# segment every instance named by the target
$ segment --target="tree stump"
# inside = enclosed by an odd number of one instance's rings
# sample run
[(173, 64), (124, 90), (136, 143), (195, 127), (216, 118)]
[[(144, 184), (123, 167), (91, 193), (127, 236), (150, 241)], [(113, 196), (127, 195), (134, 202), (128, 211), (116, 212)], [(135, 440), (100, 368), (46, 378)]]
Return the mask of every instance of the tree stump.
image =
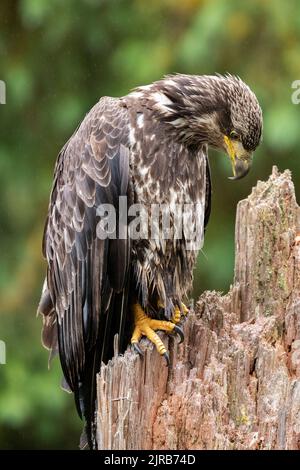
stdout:
[(166, 367), (163, 360), (147, 341), (143, 340), (145, 355), (142, 359), (128, 348), (124, 356), (116, 356), (106, 365), (102, 365), (98, 378), (97, 440), (99, 449), (123, 450), (128, 449), (300, 449), (300, 209), (296, 202), (293, 184), (288, 170), (280, 174), (275, 166), (268, 182), (259, 182), (249, 197), (238, 204), (236, 224), (236, 255), (234, 281), (229, 293), (225, 295), (215, 292), (204, 292), (184, 323), (185, 341), (181, 345), (170, 337), (162, 335), (164, 342), (169, 343), (170, 367)]

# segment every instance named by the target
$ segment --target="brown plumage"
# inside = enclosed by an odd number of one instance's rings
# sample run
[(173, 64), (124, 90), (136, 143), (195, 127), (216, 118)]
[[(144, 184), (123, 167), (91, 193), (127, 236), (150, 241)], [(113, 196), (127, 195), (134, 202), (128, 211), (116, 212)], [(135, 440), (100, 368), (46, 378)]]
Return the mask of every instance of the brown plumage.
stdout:
[[(235, 77), (207, 76), (201, 77), (174, 75), (148, 86), (139, 88), (123, 98), (103, 98), (92, 108), (76, 131), (60, 152), (55, 168), (53, 185), (43, 240), (43, 252), (48, 264), (47, 273), (39, 309), (44, 319), (42, 340), (44, 344), (54, 354), (58, 349), (65, 381), (74, 393), (79, 414), (85, 417), (89, 446), (96, 447), (93, 427), (95, 406), (95, 377), (102, 361), (107, 361), (112, 356), (114, 334), (118, 334), (120, 352), (126, 348), (132, 331), (132, 323), (129, 302), (136, 298), (148, 314), (155, 317), (163, 313), (157, 309), (158, 301), (165, 306), (163, 314), (169, 320), (174, 308), (191, 289), (193, 269), (198, 251), (203, 242), (205, 226), (209, 219), (211, 190), (207, 152), (208, 146), (224, 149), (223, 136), (236, 131), (246, 153), (255, 149), (259, 142), (262, 123), (261, 112), (255, 96), (241, 80)], [(120, 196), (126, 196), (128, 205), (141, 202), (150, 213), (150, 204), (165, 204), (171, 208), (171, 233), (177, 204), (198, 203), (198, 212), (190, 212), (188, 224), (183, 224), (183, 238), (174, 240), (174, 232), (170, 240), (142, 238), (137, 240), (116, 238), (101, 240), (97, 235), (97, 225), (101, 217), (97, 211), (101, 204), (111, 204), (118, 210)], [(198, 244), (187, 247), (187, 225), (196, 227)]]

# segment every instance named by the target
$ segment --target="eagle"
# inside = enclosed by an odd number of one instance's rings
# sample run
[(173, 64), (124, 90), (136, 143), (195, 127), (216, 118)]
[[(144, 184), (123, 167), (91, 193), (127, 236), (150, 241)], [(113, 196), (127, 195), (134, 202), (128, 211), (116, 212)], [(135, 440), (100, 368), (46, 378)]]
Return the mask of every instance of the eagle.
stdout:
[(106, 363), (113, 355), (117, 343), (118, 352), (123, 353), (130, 342), (136, 353), (143, 354), (139, 344), (142, 337), (148, 337), (168, 364), (168, 352), (158, 330), (184, 338), (181, 322), (189, 311), (184, 302), (191, 288), (197, 255), (203, 244), (205, 231), (211, 211), (211, 181), (207, 149), (214, 148), (227, 154), (231, 162), (234, 180), (244, 177), (251, 167), (253, 152), (260, 143), (262, 131), (262, 112), (256, 96), (239, 77), (231, 75), (196, 75), (174, 74), (148, 85), (136, 88), (123, 98), (102, 97), (86, 116), (58, 155), (43, 238), (43, 254), (47, 262), (47, 270), (38, 311), (43, 316), (42, 344), (50, 350), (50, 359), (58, 352), (63, 374), (63, 387), (74, 393), (77, 411), (85, 423), (86, 446), (97, 449), (95, 425), (96, 401), (96, 377), (102, 363)]

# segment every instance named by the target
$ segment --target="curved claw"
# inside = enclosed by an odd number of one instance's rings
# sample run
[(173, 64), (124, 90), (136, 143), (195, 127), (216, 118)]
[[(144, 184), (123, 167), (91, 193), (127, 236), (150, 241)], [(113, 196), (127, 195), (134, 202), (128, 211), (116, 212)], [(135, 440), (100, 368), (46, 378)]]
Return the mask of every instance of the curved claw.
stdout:
[(173, 330), (180, 338), (179, 344), (181, 344), (184, 340), (184, 333), (182, 329), (176, 325), (175, 325)]
[(144, 355), (144, 354), (140, 347), (138, 343), (134, 342), (133, 341), (132, 346), (135, 352), (139, 354), (139, 355), (143, 357)]
[(166, 361), (166, 365), (169, 366), (170, 362), (169, 356), (168, 352), (166, 352), (161, 355), (164, 357)]

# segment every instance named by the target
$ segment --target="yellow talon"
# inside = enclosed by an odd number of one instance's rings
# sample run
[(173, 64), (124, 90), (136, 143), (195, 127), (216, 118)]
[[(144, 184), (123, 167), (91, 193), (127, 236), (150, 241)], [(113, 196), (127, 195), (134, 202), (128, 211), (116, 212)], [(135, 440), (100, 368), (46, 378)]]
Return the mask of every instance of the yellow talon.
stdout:
[(188, 314), (189, 310), (187, 306), (183, 303), (181, 303), (183, 315), (186, 316)]
[[(181, 303), (181, 311), (180, 309), (177, 305), (175, 308), (172, 317), (171, 321), (176, 324), (178, 324), (179, 323), (181, 319), (181, 315), (185, 316), (188, 314), (189, 310), (186, 305), (182, 302)], [(158, 301), (158, 308), (164, 308), (164, 306), (161, 301)]]
[(140, 305), (137, 303), (132, 306), (134, 317), (134, 321), (135, 327), (131, 339), (131, 344), (135, 347), (138, 352), (142, 352), (141, 351), (138, 344), (142, 336), (146, 336), (156, 347), (160, 355), (164, 355), (168, 363), (168, 356), (167, 351), (162, 341), (155, 331), (160, 330), (164, 331), (168, 333), (176, 332), (180, 337), (183, 341), (183, 335), (182, 330), (170, 321), (163, 321), (151, 318), (147, 316)]
[(181, 312), (179, 307), (177, 306), (176, 306), (173, 313), (172, 318), (172, 322), (174, 322), (176, 324), (180, 322), (181, 318)]
[(180, 322), (181, 318), (181, 315), (185, 316), (187, 315), (189, 311), (185, 304), (182, 301), (181, 304), (181, 311), (180, 308), (177, 306), (175, 307), (174, 312), (172, 317), (172, 321), (176, 324)]

